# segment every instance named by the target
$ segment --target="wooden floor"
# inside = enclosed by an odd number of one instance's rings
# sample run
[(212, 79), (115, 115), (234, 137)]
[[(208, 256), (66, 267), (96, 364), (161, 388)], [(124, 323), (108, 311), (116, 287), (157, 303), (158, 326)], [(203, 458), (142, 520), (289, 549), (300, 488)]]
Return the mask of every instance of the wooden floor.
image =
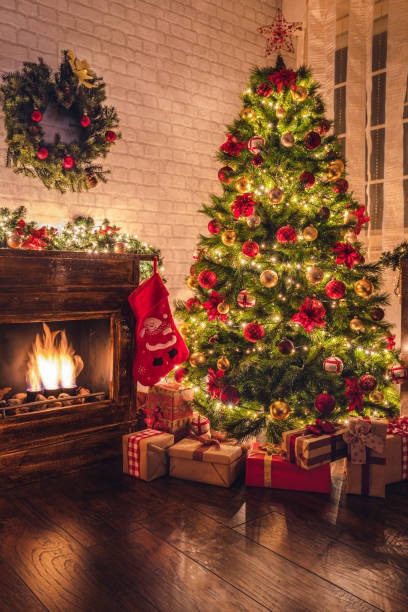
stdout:
[(148, 484), (121, 475), (120, 465), (116, 462), (6, 492), (0, 499), (0, 611), (7, 611), (128, 611), (160, 610), (166, 612), (264, 610), (284, 611), (385, 610), (395, 612), (408, 610), (408, 485), (402, 484), (389, 486), (387, 501), (345, 496), (340, 467), (336, 472), (332, 496), (249, 488), (238, 482), (230, 490), (166, 478)]

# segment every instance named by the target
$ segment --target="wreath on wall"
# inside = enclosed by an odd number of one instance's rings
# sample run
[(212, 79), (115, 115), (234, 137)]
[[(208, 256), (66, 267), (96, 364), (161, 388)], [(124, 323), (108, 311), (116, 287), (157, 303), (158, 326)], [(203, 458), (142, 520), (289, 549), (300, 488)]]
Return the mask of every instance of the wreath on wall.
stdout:
[[(68, 190), (76, 192), (96, 187), (99, 180), (105, 183), (108, 172), (100, 165), (94, 164), (97, 157), (106, 156), (112, 145), (121, 135), (114, 130), (120, 125), (115, 107), (105, 105), (105, 84), (102, 79), (98, 78), (85, 60), (79, 61), (71, 50), (63, 51), (64, 57), (58, 72), (52, 75), (50, 68), (39, 58), (38, 63), (25, 61), (23, 70), (3, 75), (3, 83), (0, 88), (6, 128), (7, 156), (6, 164), (17, 173), (39, 178), (48, 189), (54, 188), (62, 193)], [(42, 124), (45, 113), (53, 111), (59, 119), (68, 118), (69, 128), (74, 136), (72, 142), (64, 142), (57, 131), (52, 142), (47, 142)]]

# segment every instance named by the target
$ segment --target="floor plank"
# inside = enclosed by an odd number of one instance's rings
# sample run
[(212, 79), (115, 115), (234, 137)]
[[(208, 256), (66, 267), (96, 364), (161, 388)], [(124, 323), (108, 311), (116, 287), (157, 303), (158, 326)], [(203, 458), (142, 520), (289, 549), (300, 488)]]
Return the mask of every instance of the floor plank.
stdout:
[(4, 611), (26, 610), (28, 612), (46, 612), (46, 609), (23, 582), (1, 558), (0, 561), (0, 609)]

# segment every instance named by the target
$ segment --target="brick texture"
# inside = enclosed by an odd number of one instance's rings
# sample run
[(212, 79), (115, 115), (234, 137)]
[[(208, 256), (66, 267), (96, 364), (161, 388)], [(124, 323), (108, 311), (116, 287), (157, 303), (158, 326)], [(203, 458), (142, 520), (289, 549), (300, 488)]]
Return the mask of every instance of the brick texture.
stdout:
[[(2, 38), (0, 45), (0, 69), (2, 73), (19, 69), (23, 60), (36, 60), (40, 55), (55, 69), (59, 63), (62, 49), (72, 48), (79, 58), (85, 58), (106, 83), (108, 103), (116, 106), (120, 117), (123, 138), (112, 150), (104, 165), (113, 171), (108, 183), (84, 194), (60, 194), (45, 189), (40, 182), (17, 176), (3, 165), (0, 169), (0, 199), (6, 206), (27, 205), (29, 217), (41, 222), (56, 224), (78, 214), (92, 215), (98, 222), (106, 216), (124, 229), (161, 248), (165, 259), (165, 272), (172, 298), (186, 295), (185, 280), (199, 232), (204, 230), (207, 222), (196, 212), (211, 192), (220, 193), (215, 156), (216, 149), (224, 140), (225, 126), (240, 110), (239, 96), (247, 82), (252, 65), (264, 65), (265, 40), (256, 31), (257, 26), (269, 23), (274, 14), (275, 0), (72, 0), (8, 0), (0, 11)], [(3, 122), (0, 123), (1, 154), (5, 152)]]

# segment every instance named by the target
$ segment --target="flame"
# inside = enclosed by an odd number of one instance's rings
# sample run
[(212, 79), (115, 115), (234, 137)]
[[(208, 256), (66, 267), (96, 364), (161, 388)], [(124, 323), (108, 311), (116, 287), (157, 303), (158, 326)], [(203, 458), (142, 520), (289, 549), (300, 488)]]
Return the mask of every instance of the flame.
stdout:
[(72, 346), (68, 341), (65, 330), (50, 331), (52, 330), (43, 322), (43, 334), (37, 334), (31, 350), (28, 356), (27, 379), (27, 389), (31, 391), (39, 391), (45, 389), (72, 388), (76, 386), (76, 377), (82, 370), (84, 366), (82, 358), (76, 354)]

